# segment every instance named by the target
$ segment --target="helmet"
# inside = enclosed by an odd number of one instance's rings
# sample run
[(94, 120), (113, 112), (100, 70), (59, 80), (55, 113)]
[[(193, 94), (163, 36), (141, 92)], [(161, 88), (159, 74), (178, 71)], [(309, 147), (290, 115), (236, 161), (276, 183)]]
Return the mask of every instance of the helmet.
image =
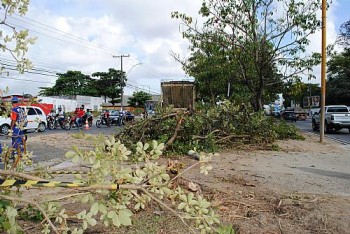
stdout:
[(60, 107), (58, 107), (58, 110), (62, 110), (62, 108)]
[(11, 102), (13, 103), (17, 103), (19, 101), (18, 97), (14, 96), (13, 98), (12, 96)]

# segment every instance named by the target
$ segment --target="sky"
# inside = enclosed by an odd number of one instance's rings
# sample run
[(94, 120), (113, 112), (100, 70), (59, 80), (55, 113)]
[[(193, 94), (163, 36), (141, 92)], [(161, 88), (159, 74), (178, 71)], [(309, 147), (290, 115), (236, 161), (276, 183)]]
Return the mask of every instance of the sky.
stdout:
[[(171, 18), (171, 12), (178, 11), (196, 17), (203, 0), (154, 0), (150, 1), (132, 0), (125, 1), (117, 0), (31, 0), (28, 13), (23, 17), (16, 15), (8, 18), (8, 22), (20, 29), (27, 28), (30, 32), (30, 36), (37, 37), (36, 43), (29, 47), (28, 57), (32, 60), (34, 67), (33, 73), (18, 74), (17, 72), (11, 71), (9, 76), (1, 75), (0, 80), (0, 89), (10, 88), (9, 94), (28, 93), (36, 96), (41, 87), (50, 87), (54, 85), (56, 78), (55, 73), (64, 73), (69, 70), (76, 70), (88, 75), (97, 72), (107, 72), (109, 68), (122, 69), (127, 73), (128, 84), (124, 92), (129, 95), (136, 91), (144, 91), (153, 94), (161, 94), (160, 82), (171, 80), (186, 80), (190, 79), (182, 69), (181, 65), (171, 57), (170, 52), (178, 53), (183, 58), (189, 55), (187, 39), (183, 39), (179, 31), (179, 21)], [(327, 43), (331, 43), (335, 40), (340, 24), (350, 19), (350, 0), (334, 0), (327, 14)], [(309, 38), (313, 41), (307, 50), (311, 51), (321, 51), (321, 32), (318, 32)], [(8, 61), (11, 59), (10, 55), (0, 52), (0, 59)], [(314, 71), (318, 79), (311, 81), (313, 83), (319, 82), (320, 67), (316, 67)], [(0, 11), (0, 19), (3, 18), (3, 11)], [(121, 65), (121, 55), (129, 56), (123, 57)]]

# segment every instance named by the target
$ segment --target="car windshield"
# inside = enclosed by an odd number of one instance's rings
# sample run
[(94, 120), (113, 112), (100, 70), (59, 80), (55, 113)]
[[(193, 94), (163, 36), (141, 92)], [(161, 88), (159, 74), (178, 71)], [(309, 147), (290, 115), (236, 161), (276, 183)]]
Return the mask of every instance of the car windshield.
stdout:
[(328, 110), (328, 112), (336, 113), (340, 113), (349, 112), (347, 108), (348, 107), (329, 107)]

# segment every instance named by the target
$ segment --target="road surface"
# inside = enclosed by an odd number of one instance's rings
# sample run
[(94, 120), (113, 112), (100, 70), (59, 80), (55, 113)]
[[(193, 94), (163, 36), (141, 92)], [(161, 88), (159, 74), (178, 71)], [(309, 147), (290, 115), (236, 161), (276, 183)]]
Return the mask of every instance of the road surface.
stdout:
[[(325, 134), (325, 138), (337, 141), (338, 142), (346, 145), (350, 145), (350, 137), (349, 130), (347, 129), (342, 129), (342, 130), (338, 132), (328, 133), (330, 134)], [(306, 119), (308, 120), (302, 121), (298, 121), (294, 123), (293, 124), (303, 131), (313, 133), (319, 135), (319, 131), (313, 131), (312, 129), (312, 125), (311, 118)]]

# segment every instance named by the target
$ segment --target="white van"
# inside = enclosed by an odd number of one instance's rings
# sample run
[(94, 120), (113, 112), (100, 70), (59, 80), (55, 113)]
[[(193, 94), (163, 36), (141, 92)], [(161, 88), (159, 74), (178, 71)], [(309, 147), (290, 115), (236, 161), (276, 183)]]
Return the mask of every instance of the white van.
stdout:
[[(44, 132), (46, 129), (47, 124), (46, 117), (45, 113), (43, 111), (40, 107), (30, 106), (19, 106), (27, 113), (27, 117), (28, 123), (24, 130), (26, 131), (29, 130), (37, 130), (40, 132)], [(4, 134), (8, 134), (8, 133), (10, 129), (11, 119), (9, 118), (5, 118), (0, 116), (0, 133)]]

